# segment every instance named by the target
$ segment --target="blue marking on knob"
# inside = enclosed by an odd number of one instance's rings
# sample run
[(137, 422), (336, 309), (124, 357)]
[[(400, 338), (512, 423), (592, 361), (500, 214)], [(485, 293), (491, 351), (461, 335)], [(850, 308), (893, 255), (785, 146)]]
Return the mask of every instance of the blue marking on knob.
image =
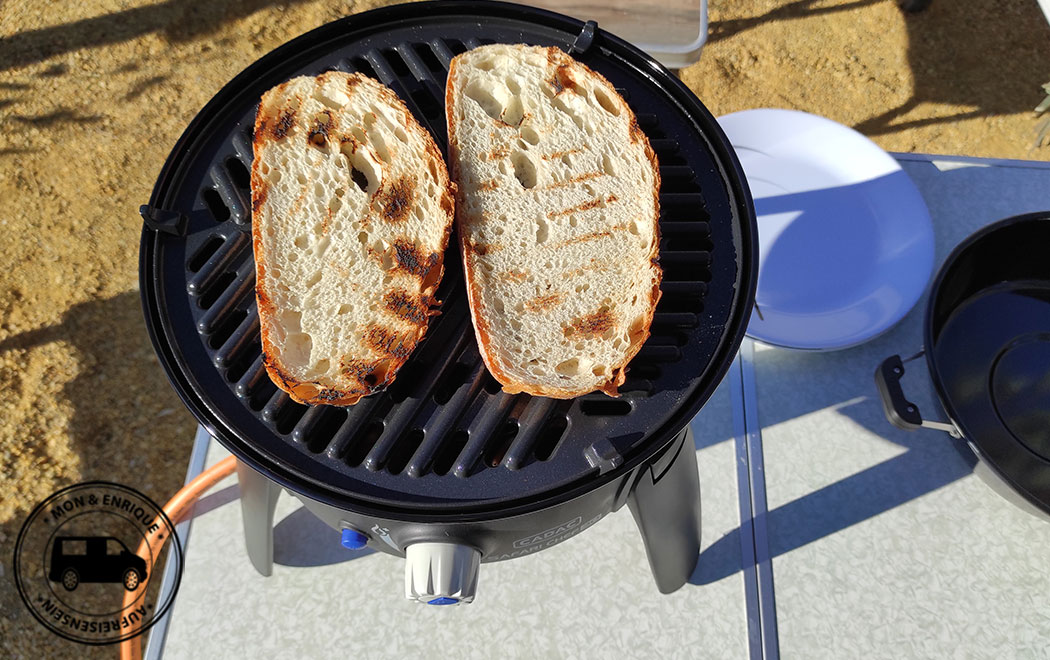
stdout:
[(343, 529), (341, 537), (341, 545), (347, 549), (358, 550), (363, 548), (368, 544), (368, 539), (364, 534), (353, 529)]

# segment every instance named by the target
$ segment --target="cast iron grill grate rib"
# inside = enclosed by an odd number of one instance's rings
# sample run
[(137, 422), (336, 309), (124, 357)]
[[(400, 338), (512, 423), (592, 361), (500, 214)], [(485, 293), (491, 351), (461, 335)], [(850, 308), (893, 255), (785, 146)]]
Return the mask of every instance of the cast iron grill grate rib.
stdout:
[[(555, 488), (619, 463), (588, 462), (586, 448), (601, 437), (623, 456), (639, 448), (697, 389), (714, 387), (702, 378), (730, 328), (742, 265), (737, 200), (724, 179), (725, 163), (719, 161), (701, 131), (687, 125), (698, 121), (672, 102), (667, 90), (650, 82), (603, 46), (575, 56), (610, 79), (632, 106), (660, 161), (662, 294), (648, 340), (630, 366), (619, 400), (596, 393), (569, 401), (505, 394), (484, 367), (477, 350), (455, 245), (446, 254), (446, 275), (438, 291), (442, 314), (432, 319), (425, 339), (388, 389), (345, 409), (297, 404), (270, 382), (262, 365), (250, 231), (250, 173), (255, 102), (263, 90), (289, 77), (331, 70), (360, 71), (393, 89), (444, 150), (446, 146), (443, 93), (448, 63), (454, 55), (484, 43), (512, 40), (569, 48), (565, 33), (490, 17), (487, 36), (446, 36), (464, 32), (451, 11), (444, 25), (413, 29), (395, 28), (355, 40), (345, 31), (325, 53), (254, 81), (210, 123), (168, 204), (190, 216), (185, 238), (162, 237), (167, 243), (153, 261), (162, 324), (200, 405), (223, 411), (219, 439), (234, 436), (262, 454), (297, 466), (307, 477), (360, 496), (388, 490), (421, 504), (455, 501), (494, 501), (524, 490)], [(245, 86), (244, 74), (227, 87)]]
[[(474, 341), (459, 263), (451, 251), (448, 272), (437, 297), (444, 302), (441, 315), (431, 322), (427, 343), (455, 347), (439, 360), (415, 360), (407, 375), (403, 372), (389, 391), (372, 397), (394, 399), (382, 416), (374, 406), (356, 406), (340, 414), (294, 403), (267, 379), (260, 355), (258, 314), (253, 304), (254, 270), (243, 232), (233, 230), (225, 241), (217, 230), (202, 249), (217, 251), (217, 258), (206, 261), (190, 282), (189, 293), (206, 292), (199, 300), (205, 314), (198, 327), (214, 353), (213, 360), (242, 399), (264, 404), (261, 415), (279, 432), (313, 451), (342, 459), (370, 415), (382, 420), (383, 430), (361, 463), (368, 469), (419, 476), (427, 472), (445, 443), (457, 432), (482, 438), (482, 442), (465, 444), (454, 461), (453, 475), (465, 478), (476, 466), (518, 469), (535, 456), (536, 440), (545, 435), (543, 461), (552, 458), (566, 429), (567, 403), (490, 391), (499, 387), (483, 367)], [(662, 225), (677, 223), (661, 241), (661, 258), (667, 281), (651, 337), (634, 362), (646, 363), (637, 377), (639, 364), (632, 364), (623, 401), (586, 396), (579, 407), (585, 416), (629, 415), (632, 398), (650, 393), (663, 363), (678, 361), (689, 336), (681, 328), (695, 327), (702, 303), (710, 246), (707, 224), (696, 216), (704, 201), (690, 167), (662, 164)], [(443, 102), (445, 66), (440, 63), (465, 47), (437, 40), (368, 51), (363, 57), (325, 70), (360, 71), (395, 89), (418, 118), (434, 133), (442, 146), (446, 144)], [(247, 130), (235, 137), (234, 152), (210, 169), (212, 187), (203, 188), (202, 196), (214, 218), (242, 225), (249, 222), (251, 139)], [(676, 162), (677, 142), (662, 137), (655, 114), (638, 114), (639, 125), (651, 139), (660, 162)], [(494, 405), (470, 405), (478, 400), (491, 400)], [(198, 278), (216, 285), (201, 289)], [(433, 352), (420, 348), (419, 356), (432, 357)], [(203, 255), (193, 255), (188, 266), (201, 260)], [(320, 422), (340, 417), (342, 423)], [(412, 378), (419, 369), (423, 379)]]

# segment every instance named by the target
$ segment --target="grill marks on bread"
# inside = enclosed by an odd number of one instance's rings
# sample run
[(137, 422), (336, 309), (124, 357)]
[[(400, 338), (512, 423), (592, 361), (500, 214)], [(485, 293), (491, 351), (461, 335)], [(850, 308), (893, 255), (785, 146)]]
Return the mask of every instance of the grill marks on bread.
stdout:
[(287, 109), (282, 111), (273, 125), (272, 132), (273, 139), (278, 140), (283, 139), (288, 134), (295, 122), (296, 114), (296, 109)]
[(384, 309), (391, 313), (399, 319), (419, 325), (426, 324), (429, 314), (429, 305), (430, 299), (419, 295), (415, 295), (404, 289), (386, 293), (383, 297)]
[(599, 178), (608, 175), (604, 172), (600, 171), (596, 171), (592, 172), (588, 172), (560, 181), (545, 186), (540, 189), (551, 189), (569, 186), (593, 179)]
[(414, 348), (415, 343), (413, 335), (400, 333), (388, 327), (377, 325), (367, 326), (364, 338), (365, 343), (375, 351), (383, 355), (398, 358), (402, 360), (406, 359)]
[(550, 218), (586, 211), (611, 204), (619, 200), (615, 194), (611, 194), (606, 197), (593, 199), (581, 203), (569, 208), (556, 211), (551, 211), (546, 215)]
[(552, 294), (541, 295), (529, 300), (524, 304), (524, 308), (531, 312), (541, 312), (556, 306), (564, 299), (565, 294), (560, 292), (550, 293)]
[(658, 234), (659, 173), (655, 156), (629, 107), (606, 80), (556, 48), (490, 44), (464, 53), (452, 59), (446, 94), (451, 169), (460, 187), (457, 208), (458, 232), (472, 317), (483, 360), (506, 392), (568, 398), (596, 390), (615, 396), (626, 366), (645, 341), (659, 295)]
[(427, 255), (414, 244), (405, 239), (398, 239), (393, 242), (397, 263), (396, 268), (422, 279), (426, 279), (433, 269), (441, 261), (441, 255), (437, 253)]
[(443, 269), (442, 257), (451, 229), (454, 193), (437, 146), (393, 92), (363, 75), (330, 72), (314, 78), (295, 78), (265, 93), (257, 113), (252, 173), (253, 245), (256, 262), (256, 288), (265, 366), (273, 382), (298, 402), (349, 405), (389, 384), (424, 336)]
[(545, 81), (556, 96), (566, 91), (577, 92), (579, 88), (576, 80), (573, 74), (573, 64), (565, 61), (552, 50), (548, 49), (547, 54), (547, 62), (549, 67), (553, 67), (553, 72)]
[(603, 308), (593, 313), (573, 320), (569, 327), (572, 331), (567, 334), (576, 334), (584, 336), (601, 337), (616, 327), (617, 321), (616, 316), (607, 308)]
[(331, 110), (322, 110), (314, 120), (314, 124), (307, 137), (308, 143), (317, 147), (325, 147), (334, 123), (334, 118)]
[(374, 196), (375, 202), (380, 208), (380, 215), (384, 221), (394, 223), (404, 222), (408, 218), (415, 193), (415, 187), (412, 181), (402, 176), (392, 184), (386, 185)]
[(626, 229), (623, 225), (616, 225), (608, 231), (597, 231), (569, 238), (562, 241), (553, 246), (557, 248), (566, 247), (570, 245), (606, 238), (613, 238), (616, 232)]
[(265, 202), (268, 193), (269, 187), (265, 181), (261, 180), (257, 182), (253, 179), (251, 188), (252, 198), (252, 210), (253, 214), (258, 213)]

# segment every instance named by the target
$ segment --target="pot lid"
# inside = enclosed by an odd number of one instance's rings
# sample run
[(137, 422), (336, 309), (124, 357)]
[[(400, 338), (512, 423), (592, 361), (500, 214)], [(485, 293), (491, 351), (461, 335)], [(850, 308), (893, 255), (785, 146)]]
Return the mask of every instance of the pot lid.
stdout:
[(1007, 430), (1030, 450), (1046, 460), (1050, 460), (1050, 333), (1040, 333), (1022, 338), (1006, 348), (994, 363), (990, 385), (990, 393), (998, 416)]
[(981, 457), (1013, 488), (1050, 512), (1050, 338), (1050, 299), (1050, 289), (1033, 289), (1031, 282), (1001, 284), (978, 293), (963, 301), (945, 324), (933, 346), (931, 372), (940, 383), (941, 395), (949, 414)]

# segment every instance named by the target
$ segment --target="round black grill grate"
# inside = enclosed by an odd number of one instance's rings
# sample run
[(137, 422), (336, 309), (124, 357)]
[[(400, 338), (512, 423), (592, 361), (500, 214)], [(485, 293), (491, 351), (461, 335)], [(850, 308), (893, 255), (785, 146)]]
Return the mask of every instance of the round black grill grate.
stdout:
[[(739, 343), (754, 294), (754, 215), (736, 160), (712, 117), (675, 78), (633, 47), (571, 19), (534, 9), (498, 3), (445, 2), (386, 8), (320, 27), (262, 58), (225, 87), (196, 117), (170, 156), (154, 190), (142, 241), (142, 292), (151, 336), (174, 385), (199, 420), (239, 457), (282, 484), (336, 506), (366, 505), (415, 510), (481, 510), (566, 491), (641, 460), (687, 423), (717, 385)], [(261, 362), (250, 230), (251, 131), (259, 97), (265, 90), (293, 76), (333, 70), (362, 72), (393, 88), (445, 150), (444, 87), (449, 59), (464, 50), (495, 41), (559, 46), (608, 78), (633, 108), (658, 157), (661, 171), (661, 260), (665, 280), (650, 339), (630, 366), (619, 400), (595, 393), (568, 402), (503, 393), (481, 363), (471, 327), (458, 254), (450, 248), (438, 299), (444, 301), (425, 338), (390, 388), (349, 408), (307, 407), (291, 401), (269, 381)]]

